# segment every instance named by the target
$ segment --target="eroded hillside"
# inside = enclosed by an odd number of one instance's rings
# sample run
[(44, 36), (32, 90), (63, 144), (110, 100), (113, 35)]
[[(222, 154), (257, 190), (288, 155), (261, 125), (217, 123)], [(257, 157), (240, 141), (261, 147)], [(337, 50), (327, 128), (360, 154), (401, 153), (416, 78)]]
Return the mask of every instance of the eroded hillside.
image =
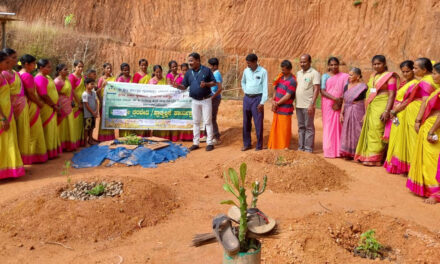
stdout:
[(440, 42), (440, 0), (363, 0), (361, 4), (356, 6), (353, 0), (221, 0), (217, 1), (203, 0), (156, 1), (148, 0), (128, 0), (124, 1), (96, 0), (69, 1), (55, 0), (1, 0), (10, 11), (15, 11), (26, 22), (42, 21), (50, 25), (63, 25), (64, 17), (68, 14), (74, 14), (77, 21), (75, 30), (84, 33), (106, 36), (109, 40), (100, 42), (99, 57), (118, 64), (123, 60), (135, 64), (140, 57), (148, 57), (151, 62), (164, 64), (172, 58), (182, 61), (189, 52), (194, 50), (206, 55), (217, 55), (223, 59), (225, 70), (233, 68), (240, 72), (244, 65), (243, 58), (249, 51), (259, 54), (272, 76), (276, 74), (280, 60), (286, 58), (294, 60), (302, 53), (306, 52), (311, 54), (317, 67), (322, 69), (329, 55), (339, 56), (349, 66), (359, 66), (369, 71), (369, 59), (378, 52), (388, 57), (390, 66), (395, 69), (397, 64), (404, 59), (426, 56), (435, 59), (440, 59), (440, 50), (436, 44)]

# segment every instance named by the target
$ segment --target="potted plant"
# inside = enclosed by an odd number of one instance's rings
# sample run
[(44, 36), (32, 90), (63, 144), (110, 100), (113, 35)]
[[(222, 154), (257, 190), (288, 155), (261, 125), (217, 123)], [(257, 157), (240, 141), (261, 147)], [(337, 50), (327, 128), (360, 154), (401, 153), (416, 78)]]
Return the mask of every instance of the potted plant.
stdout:
[[(242, 163), (240, 167), (240, 178), (237, 173), (233, 168), (229, 168), (227, 173), (224, 172), (225, 183), (223, 185), (223, 189), (233, 195), (238, 201), (238, 203), (232, 200), (225, 200), (220, 203), (236, 206), (240, 209), (240, 215), (238, 231), (238, 238), (240, 246), (240, 250), (237, 254), (231, 255), (224, 253), (223, 263), (232, 264), (244, 263), (257, 264), (261, 262), (261, 243), (255, 238), (251, 238), (248, 229), (248, 208), (245, 183), (246, 179), (247, 166), (246, 163)], [(260, 183), (257, 181), (252, 184), (252, 194), (253, 196), (251, 204), (252, 208), (256, 208), (256, 204), (259, 196), (264, 192), (266, 186), (267, 178), (268, 177), (264, 176), (263, 184), (260, 190)]]

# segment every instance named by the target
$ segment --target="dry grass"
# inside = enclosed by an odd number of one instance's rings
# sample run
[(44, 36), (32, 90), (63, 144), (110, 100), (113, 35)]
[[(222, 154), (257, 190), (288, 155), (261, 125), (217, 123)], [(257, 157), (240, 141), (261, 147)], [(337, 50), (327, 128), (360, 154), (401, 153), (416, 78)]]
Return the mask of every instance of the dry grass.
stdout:
[(74, 60), (81, 60), (85, 62), (85, 69), (94, 68), (102, 63), (99, 57), (99, 47), (102, 41), (110, 40), (104, 36), (90, 35), (76, 32), (74, 28), (68, 27), (61, 27), (35, 22), (30, 24), (23, 22), (10, 23), (7, 39), (8, 46), (14, 48), (20, 54), (31, 54), (37, 58), (47, 58), (55, 65), (59, 63), (65, 63), (71, 67)]

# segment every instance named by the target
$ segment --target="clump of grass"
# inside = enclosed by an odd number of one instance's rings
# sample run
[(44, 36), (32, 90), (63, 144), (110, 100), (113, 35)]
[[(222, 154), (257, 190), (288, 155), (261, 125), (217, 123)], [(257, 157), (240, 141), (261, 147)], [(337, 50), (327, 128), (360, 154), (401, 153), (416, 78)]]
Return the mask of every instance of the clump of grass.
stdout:
[(64, 17), (64, 26), (67, 27), (72, 26), (70, 27), (75, 27), (76, 23), (76, 19), (74, 14), (72, 13), (70, 14), (69, 14), (65, 16)]
[(284, 166), (288, 164), (288, 163), (284, 156), (278, 156), (275, 162), (275, 165), (280, 166)]
[(362, 4), (362, 1), (361, 0), (357, 0), (353, 2), (354, 7), (355, 6), (358, 6)]

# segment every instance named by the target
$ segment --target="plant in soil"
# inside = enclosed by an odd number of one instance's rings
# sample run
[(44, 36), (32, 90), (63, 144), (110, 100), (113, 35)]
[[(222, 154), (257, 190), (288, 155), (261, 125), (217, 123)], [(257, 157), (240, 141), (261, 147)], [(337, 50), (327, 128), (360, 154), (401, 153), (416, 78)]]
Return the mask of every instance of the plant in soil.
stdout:
[[(247, 211), (248, 207), (247, 200), (245, 184), (246, 177), (247, 167), (246, 163), (242, 163), (240, 167), (240, 179), (237, 173), (233, 168), (228, 168), (228, 173), (224, 172), (224, 176), (225, 182), (223, 186), (224, 190), (232, 194), (238, 200), (238, 204), (232, 200), (225, 200), (221, 202), (221, 204), (236, 205), (240, 210), (240, 216), (238, 237), (240, 244), (240, 252), (247, 252), (252, 249), (257, 250), (259, 243), (256, 239), (246, 237), (248, 229), (247, 224), (248, 221), (247, 216)], [(267, 177), (265, 176), (263, 181), (263, 185), (261, 189), (259, 182), (254, 182), (252, 185), (252, 192), (253, 196), (252, 203), (252, 207), (256, 206), (256, 204), (259, 195), (263, 193), (266, 187)]]
[(375, 235), (375, 230), (369, 230), (361, 234), (359, 243), (355, 250), (355, 253), (357, 253), (361, 256), (366, 257), (372, 259), (374, 259), (378, 257), (382, 257), (381, 256), (380, 250), (384, 247), (376, 240)]
[(98, 196), (102, 195), (105, 191), (105, 186), (103, 184), (99, 184), (97, 185), (93, 188), (90, 190), (86, 192), (91, 195)]
[(65, 176), (67, 176), (67, 180), (68, 188), (71, 189), (71, 181), (70, 172), (71, 162), (67, 160), (67, 162), (66, 160), (63, 166), (63, 169), (61, 174)]
[(278, 156), (275, 162), (275, 165), (280, 166), (286, 166), (288, 163), (285, 157), (281, 156)]

